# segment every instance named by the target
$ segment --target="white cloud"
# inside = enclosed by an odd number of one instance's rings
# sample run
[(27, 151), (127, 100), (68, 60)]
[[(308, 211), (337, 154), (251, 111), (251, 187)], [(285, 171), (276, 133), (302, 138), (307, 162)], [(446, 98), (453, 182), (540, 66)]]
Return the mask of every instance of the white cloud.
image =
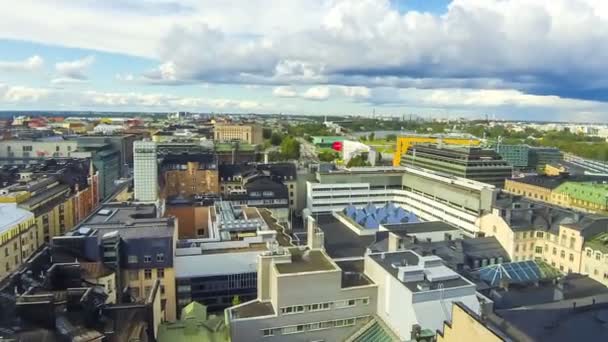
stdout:
[(329, 87), (325, 86), (316, 86), (308, 89), (300, 95), (302, 98), (311, 100), (322, 101), (327, 100), (329, 97), (331, 92)]
[(348, 97), (360, 99), (366, 99), (370, 97), (371, 95), (371, 91), (369, 88), (360, 86), (348, 87), (350, 86), (342, 86), (341, 89), (344, 95)]
[(273, 95), (279, 97), (285, 97), (290, 98), (295, 97), (298, 95), (297, 93), (292, 87), (288, 86), (280, 86), (273, 89)]
[(0, 102), (11, 103), (36, 102), (40, 100), (49, 96), (50, 92), (48, 89), (40, 88), (35, 88), (20, 86), (9, 86), (5, 84), (0, 84)]
[(0, 61), (0, 71), (32, 71), (40, 69), (44, 64), (43, 58), (37, 55), (35, 55), (21, 61)]
[(71, 61), (67, 61), (61, 62), (55, 64), (55, 68), (57, 72), (60, 76), (60, 78), (78, 80), (84, 80), (88, 79), (86, 73), (89, 67), (93, 64), (95, 60), (94, 56), (90, 55), (83, 58)]

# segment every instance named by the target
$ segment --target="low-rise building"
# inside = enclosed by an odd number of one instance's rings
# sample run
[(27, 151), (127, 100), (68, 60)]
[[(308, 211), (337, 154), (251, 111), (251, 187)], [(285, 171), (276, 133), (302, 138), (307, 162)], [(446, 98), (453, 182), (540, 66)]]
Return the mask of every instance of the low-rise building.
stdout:
[(241, 141), (250, 144), (260, 144), (263, 142), (262, 131), (262, 127), (256, 124), (216, 124), (214, 127), (214, 140), (220, 142)]

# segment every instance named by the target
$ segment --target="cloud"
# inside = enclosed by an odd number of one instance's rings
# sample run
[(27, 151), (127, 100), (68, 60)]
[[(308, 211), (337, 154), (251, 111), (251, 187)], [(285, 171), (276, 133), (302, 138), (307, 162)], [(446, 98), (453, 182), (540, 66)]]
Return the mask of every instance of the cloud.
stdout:
[(17, 103), (32, 102), (36, 102), (40, 100), (49, 96), (50, 90), (42, 88), (35, 88), (20, 86), (11, 86), (4, 84), (0, 84), (0, 103)]
[(298, 95), (297, 93), (292, 87), (288, 86), (280, 86), (273, 89), (273, 95), (278, 97), (282, 97), (291, 98), (295, 97)]
[(0, 71), (33, 71), (42, 68), (44, 64), (44, 59), (37, 55), (35, 55), (21, 61), (0, 61)]
[(329, 87), (325, 86), (316, 86), (308, 89), (303, 93), (300, 96), (305, 99), (313, 100), (318, 101), (323, 101), (328, 99), (330, 95), (331, 92)]
[(91, 55), (83, 58), (71, 61), (67, 61), (61, 62), (55, 64), (55, 69), (60, 76), (60, 78), (66, 79), (77, 80), (87, 80), (88, 78), (86, 72), (90, 66), (94, 63), (95, 57)]
[(342, 86), (340, 88), (345, 96), (357, 99), (366, 99), (370, 97), (371, 95), (371, 91), (369, 88), (360, 86), (348, 87), (350, 86)]

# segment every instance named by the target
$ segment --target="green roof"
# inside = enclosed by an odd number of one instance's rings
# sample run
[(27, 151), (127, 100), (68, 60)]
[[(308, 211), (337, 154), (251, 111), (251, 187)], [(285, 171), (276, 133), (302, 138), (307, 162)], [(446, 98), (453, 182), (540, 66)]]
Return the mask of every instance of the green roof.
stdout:
[(581, 200), (604, 206), (608, 203), (608, 184), (591, 182), (566, 182), (558, 186), (554, 191), (556, 192), (566, 194), (572, 198)]
[[(236, 144), (230, 143), (216, 143), (215, 146), (215, 151), (218, 152), (228, 152), (232, 151), (233, 146), (237, 145)], [(242, 143), (238, 143), (238, 150), (241, 151), (254, 151), (256, 145), (244, 143), (240, 142)]]
[(604, 232), (594, 236), (590, 239), (585, 242), (584, 246), (590, 248), (595, 251), (599, 251), (603, 253), (608, 253), (608, 232)]
[(164, 322), (159, 326), (157, 342), (225, 342), (229, 341), (228, 331), (224, 322), (224, 318), (213, 315), (207, 317), (207, 310), (205, 306), (197, 302), (193, 302), (182, 309), (182, 319), (173, 323)]

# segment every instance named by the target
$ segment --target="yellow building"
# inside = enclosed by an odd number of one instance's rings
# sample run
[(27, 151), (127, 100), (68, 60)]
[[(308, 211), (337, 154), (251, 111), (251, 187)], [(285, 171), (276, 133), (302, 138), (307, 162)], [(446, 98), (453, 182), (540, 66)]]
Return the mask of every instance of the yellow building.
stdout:
[(444, 322), (443, 331), (437, 331), (437, 342), (494, 342), (511, 341), (512, 339), (508, 338), (496, 327), (484, 321), (475, 313), (459, 302), (455, 302), (452, 306), (451, 322)]
[(262, 127), (256, 124), (239, 125), (237, 124), (216, 124), (214, 127), (214, 140), (219, 142), (226, 141), (232, 141), (236, 140), (244, 142), (251, 144), (261, 144), (263, 141), (262, 131)]
[(123, 271), (123, 280), (125, 278), (133, 296), (140, 299), (144, 299), (148, 297), (157, 279), (161, 283), (159, 288), (161, 300), (166, 303), (164, 315), (165, 319), (169, 321), (174, 321), (177, 319), (176, 312), (176, 302), (175, 273), (174, 268), (150, 268), (146, 269), (135, 269)]
[(36, 227), (36, 222), (34, 216), (31, 212), (20, 208), (13, 202), (8, 204), (0, 204), (0, 280), (4, 278), (13, 271), (35, 252), (39, 244), (37, 240)]
[(542, 260), (563, 272), (586, 273), (581, 266), (586, 240), (603, 230), (608, 230), (608, 218), (589, 216), (555, 207), (551, 207), (514, 197), (509, 199), (501, 199), (493, 210), (479, 219), (480, 230), (486, 236), (495, 236), (509, 255), (512, 261), (537, 260)]
[(416, 144), (425, 143), (440, 143), (448, 145), (462, 145), (477, 146), (480, 144), (480, 140), (472, 136), (468, 137), (457, 137), (437, 135), (410, 135), (408, 136), (403, 136), (398, 138), (396, 142), (396, 150), (394, 154), (393, 166), (400, 166), (402, 155), (406, 153), (409, 147)]

